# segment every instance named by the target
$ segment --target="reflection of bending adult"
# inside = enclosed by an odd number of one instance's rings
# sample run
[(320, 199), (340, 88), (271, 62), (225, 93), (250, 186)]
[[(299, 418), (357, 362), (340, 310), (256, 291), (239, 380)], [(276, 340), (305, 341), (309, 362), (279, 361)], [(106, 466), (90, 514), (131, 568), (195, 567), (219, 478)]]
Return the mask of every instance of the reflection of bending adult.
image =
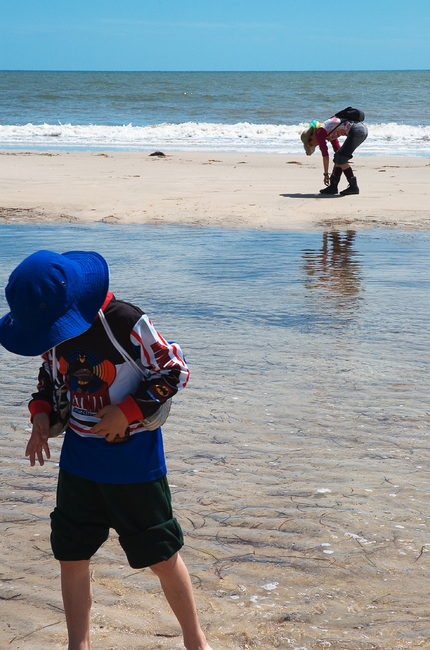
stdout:
[(323, 286), (340, 296), (356, 296), (360, 289), (360, 278), (357, 266), (353, 259), (354, 255), (353, 245), (355, 236), (355, 231), (347, 231), (343, 236), (340, 232), (323, 233), (323, 240), (321, 250), (316, 254), (310, 254), (309, 250), (303, 256), (306, 261), (304, 268), (312, 280), (311, 286)]
[[(361, 122), (344, 121), (336, 117), (331, 117), (322, 124), (316, 120), (312, 122), (307, 130), (302, 133), (301, 138), (307, 155), (312, 155), (318, 145), (323, 156), (324, 178), (325, 188), (319, 191), (323, 194), (334, 195), (338, 193), (338, 185), (343, 171), (349, 183), (347, 188), (339, 193), (343, 195), (358, 194), (359, 190), (356, 178), (348, 161), (353, 157), (353, 153), (362, 142), (367, 138), (368, 132), (367, 127)], [(331, 177), (329, 173), (329, 154), (326, 142), (330, 142), (335, 153), (333, 159), (334, 165)], [(347, 136), (341, 147), (338, 138)]]

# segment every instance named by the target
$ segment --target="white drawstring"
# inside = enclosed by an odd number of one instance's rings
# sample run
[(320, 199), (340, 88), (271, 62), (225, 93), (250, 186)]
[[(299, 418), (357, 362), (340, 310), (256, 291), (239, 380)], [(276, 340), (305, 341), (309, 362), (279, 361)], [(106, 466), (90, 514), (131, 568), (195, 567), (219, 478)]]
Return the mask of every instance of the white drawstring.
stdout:
[(102, 310), (99, 310), (98, 314), (102, 324), (110, 340), (115, 347), (120, 353), (133, 370), (138, 374), (139, 378), (149, 378), (150, 374), (149, 372), (137, 364), (136, 362), (120, 344), (115, 337), (110, 327)]
[[(51, 375), (54, 385), (57, 383), (57, 366), (56, 351), (56, 347), (54, 346), (51, 351), (52, 355)], [(49, 367), (49, 363), (48, 361), (48, 365)]]

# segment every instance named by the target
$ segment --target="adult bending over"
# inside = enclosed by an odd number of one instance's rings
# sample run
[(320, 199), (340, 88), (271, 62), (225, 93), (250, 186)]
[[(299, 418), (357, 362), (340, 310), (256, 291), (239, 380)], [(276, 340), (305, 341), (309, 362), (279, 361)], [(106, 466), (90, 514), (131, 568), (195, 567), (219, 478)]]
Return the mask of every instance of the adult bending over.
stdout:
[[(319, 191), (323, 194), (334, 195), (338, 193), (338, 185), (343, 171), (349, 183), (347, 188), (340, 192), (340, 195), (359, 194), (357, 180), (348, 161), (353, 157), (353, 153), (362, 142), (367, 138), (368, 132), (367, 127), (361, 122), (343, 120), (338, 117), (334, 116), (322, 123), (315, 120), (311, 123), (308, 129), (302, 133), (301, 138), (307, 155), (312, 155), (318, 145), (323, 156), (324, 180), (325, 188)], [(333, 158), (334, 166), (330, 177), (329, 170), (329, 154), (326, 142), (330, 142), (335, 153)], [(338, 137), (346, 136), (345, 140), (341, 146)]]

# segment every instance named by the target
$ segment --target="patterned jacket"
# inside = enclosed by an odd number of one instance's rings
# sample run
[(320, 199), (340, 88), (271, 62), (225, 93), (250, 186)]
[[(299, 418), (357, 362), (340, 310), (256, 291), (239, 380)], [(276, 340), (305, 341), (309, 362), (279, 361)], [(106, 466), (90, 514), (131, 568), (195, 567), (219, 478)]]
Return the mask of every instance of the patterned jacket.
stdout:
[[(160, 430), (148, 432), (140, 421), (155, 412), (161, 403), (172, 397), (188, 383), (189, 371), (180, 348), (176, 343), (168, 343), (156, 330), (149, 319), (138, 307), (117, 299), (109, 293), (102, 311), (118, 342), (145, 370), (146, 378), (139, 378), (109, 339), (98, 316), (88, 331), (59, 345), (55, 349), (58, 378), (67, 384), (72, 409), (69, 428), (66, 433), (59, 466), (85, 478), (110, 483), (137, 482), (158, 478), (165, 473), (164, 455)], [(96, 415), (100, 409), (110, 404), (117, 404), (128, 419), (129, 429), (123, 444), (112, 444), (92, 433), (91, 429), (98, 420)], [(39, 372), (38, 389), (29, 405), (31, 416), (42, 411), (49, 413), (53, 410), (53, 383), (50, 369), (53, 359), (52, 350), (43, 355), (43, 364)]]

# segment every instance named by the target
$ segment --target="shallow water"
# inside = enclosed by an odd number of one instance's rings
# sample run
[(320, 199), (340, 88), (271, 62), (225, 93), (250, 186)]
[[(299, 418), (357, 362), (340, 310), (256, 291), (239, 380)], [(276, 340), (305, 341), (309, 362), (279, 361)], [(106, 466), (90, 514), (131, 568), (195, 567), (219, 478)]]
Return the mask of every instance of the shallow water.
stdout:
[[(118, 296), (139, 303), (165, 337), (181, 342), (191, 369), (190, 385), (176, 400), (164, 432), (175, 509), (187, 535), (184, 556), (191, 571), (204, 624), (215, 648), (334, 648), (339, 649), (429, 647), (430, 626), (428, 606), (429, 490), (428, 406), (430, 234), (391, 230), (300, 233), (203, 229), (171, 226), (1, 226), (0, 231), (0, 282), (3, 287), (10, 272), (24, 256), (42, 247), (56, 250), (95, 249), (107, 257), (111, 268), (111, 287)], [(0, 409), (1, 489), (5, 567), (3, 587), (12, 629), (3, 629), (0, 640), (10, 647), (40, 648), (65, 642), (54, 563), (49, 553), (48, 520), (54, 497), (59, 441), (52, 442), (53, 460), (42, 468), (30, 469), (22, 458), (27, 424), (26, 404), (39, 362), (15, 357), (2, 350), (2, 405)], [(93, 631), (95, 648), (181, 648), (175, 626), (150, 575), (128, 569), (114, 534), (95, 559)], [(37, 623), (44, 602), (47, 629), (39, 630)], [(0, 314), (6, 313), (6, 303), (1, 295)]]

